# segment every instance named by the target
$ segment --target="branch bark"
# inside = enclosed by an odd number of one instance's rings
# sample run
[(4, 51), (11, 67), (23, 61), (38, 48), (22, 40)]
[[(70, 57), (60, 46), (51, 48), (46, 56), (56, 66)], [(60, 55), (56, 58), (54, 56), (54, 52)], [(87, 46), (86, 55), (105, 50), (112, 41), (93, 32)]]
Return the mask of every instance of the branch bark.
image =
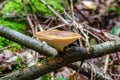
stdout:
[[(108, 42), (103, 44), (97, 45), (93, 47), (84, 49), (85, 48), (81, 48), (79, 47), (70, 49), (66, 52), (62, 54), (66, 54), (65, 55), (61, 55), (54, 58), (48, 59), (44, 61), (39, 65), (35, 65), (25, 69), (19, 70), (8, 75), (4, 77), (0, 78), (0, 80), (5, 80), (9, 78), (15, 80), (22, 80), (31, 79), (31, 75), (33, 79), (39, 77), (39, 76), (52, 71), (69, 64), (70, 63), (80, 60), (82, 60), (92, 58), (99, 57), (111, 52), (113, 52), (120, 51), (119, 49), (120, 44), (120, 40), (113, 40), (115, 41)], [(20, 44), (22, 44), (37, 51), (39, 51), (43, 53), (45, 55), (49, 56), (57, 54), (57, 51), (49, 46), (46, 45), (34, 39), (19, 33), (19, 32), (14, 31), (9, 29), (2, 26), (0, 26), (0, 35), (7, 38), (12, 40)], [(50, 51), (49, 50), (51, 51), (52, 48), (53, 52), (48, 52)], [(111, 79), (104, 79), (107, 80), (113, 80)], [(36, 50), (36, 47), (40, 47), (38, 48)], [(44, 48), (41, 47), (45, 46), (44, 47)], [(47, 48), (48, 48), (50, 49), (46, 49)], [(32, 44), (34, 45), (31, 45)], [(45, 53), (46, 52), (48, 53)], [(45, 67), (42, 67), (43, 66)]]
[[(92, 71), (95, 75), (94, 78), (95, 76), (95, 80), (112, 80), (111, 76), (107, 75), (109, 74), (105, 74), (104, 75), (103, 70), (99, 69), (98, 67), (94, 65), (94, 66), (92, 69), (91, 65), (86, 62), (84, 62), (81, 67), (80, 72), (81, 74), (86, 75), (90, 80), (91, 76), (92, 72), (91, 74)], [(68, 64), (67, 66), (77, 71), (78, 70), (80, 66), (80, 62), (74, 62), (76, 63)], [(93, 68), (94, 68), (95, 72), (93, 72)]]
[(6, 27), (0, 26), (0, 36), (7, 38), (15, 42), (25, 46), (32, 49), (37, 51), (41, 54), (45, 55), (46, 56), (52, 56), (57, 54), (58, 53), (57, 50), (47, 45), (46, 45), (39, 41), (35, 39), (25, 35), (16, 31), (10, 29)]
[(38, 64), (31, 66), (31, 67), (16, 71), (12, 73), (7, 75), (4, 77), (0, 78), (0, 80), (7, 80), (9, 78), (11, 80), (25, 80), (38, 78), (38, 77), (50, 72), (60, 68), (64, 66), (74, 62), (83, 60), (87, 59), (100, 57), (110, 53), (113, 52), (115, 52), (120, 51), (120, 40), (113, 40), (115, 41), (111, 41), (107, 42), (97, 45), (94, 46), (86, 49), (84, 48), (78, 47), (74, 47), (70, 49), (64, 53), (66, 55), (58, 55), (54, 57), (49, 59), (45, 59), (45, 60), (40, 63), (42, 64)]

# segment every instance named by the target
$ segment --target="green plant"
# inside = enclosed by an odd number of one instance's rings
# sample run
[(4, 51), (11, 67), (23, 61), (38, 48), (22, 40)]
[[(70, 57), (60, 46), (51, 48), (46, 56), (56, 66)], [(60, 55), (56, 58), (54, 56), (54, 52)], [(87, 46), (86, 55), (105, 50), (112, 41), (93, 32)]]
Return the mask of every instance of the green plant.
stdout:
[(42, 80), (51, 80), (51, 76), (48, 74), (46, 74), (42, 76), (41, 79)]
[(58, 76), (58, 78), (57, 76), (55, 80), (67, 80), (67, 79), (61, 76)]
[(1, 74), (4, 72), (0, 71), (0, 75)]
[[(17, 22), (16, 22), (12, 20), (1, 18), (0, 19), (0, 25), (11, 28), (12, 29), (16, 30), (20, 32), (24, 33), (26, 27), (25, 23)], [(2, 48), (9, 45), (16, 44), (16, 43), (5, 38), (1, 37), (0, 38), (0, 48)], [(22, 47), (19, 45), (17, 45), (16, 48), (19, 49)]]
[(116, 1), (107, 7), (106, 10), (108, 12), (114, 11), (119, 17), (120, 15), (120, 10), (119, 5), (119, 1), (116, 0)]
[(15, 69), (13, 70), (18, 70), (18, 69), (26, 67), (24, 66), (26, 65), (22, 63), (22, 60), (19, 56), (16, 61), (17, 64), (13, 66), (15, 66)]
[(118, 26), (114, 26), (112, 29), (112, 34), (118, 36), (120, 35), (120, 25), (116, 25)]

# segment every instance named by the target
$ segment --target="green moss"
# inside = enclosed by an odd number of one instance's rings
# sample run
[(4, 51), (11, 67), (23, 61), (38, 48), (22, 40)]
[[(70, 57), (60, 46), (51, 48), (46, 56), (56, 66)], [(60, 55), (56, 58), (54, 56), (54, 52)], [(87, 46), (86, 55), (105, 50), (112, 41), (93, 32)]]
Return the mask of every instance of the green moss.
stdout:
[(13, 71), (15, 71), (21, 68), (22, 68), (26, 67), (25, 63), (24, 65), (21, 58), (19, 56), (16, 61), (16, 64), (14, 65), (15, 67)]
[(51, 80), (51, 76), (48, 74), (46, 74), (42, 76), (41, 79), (42, 80)]
[(26, 27), (25, 23), (19, 22), (17, 22), (13, 20), (8, 19), (0, 18), (0, 25), (11, 28), (12, 29), (16, 30), (20, 32), (24, 32), (24, 31)]
[[(8, 16), (12, 14), (16, 13), (22, 16), (26, 15), (25, 14), (22, 6), (21, 0), (8, 0), (8, 2), (5, 7), (1, 10), (1, 13), (5, 15), (3, 16)], [(45, 16), (53, 16), (53, 14), (44, 4), (39, 1), (41, 0), (31, 0), (32, 4), (33, 5), (35, 6), (31, 6), (34, 12), (36, 13), (41, 12), (39, 13)], [(46, 0), (47, 3), (52, 7), (53, 7), (53, 9), (57, 10), (59, 12), (63, 12), (64, 9), (61, 5), (59, 1), (60, 0), (50, 0), (52, 1)], [(26, 7), (29, 13), (32, 13), (32, 11), (29, 6), (27, 2), (27, 0), (24, 0), (25, 2)]]
[[(16, 21), (6, 19), (0, 18), (0, 25), (11, 28), (11, 29), (16, 30), (20, 32), (24, 33), (25, 31), (26, 26), (25, 23), (15, 22)], [(5, 38), (1, 37), (0, 38), (0, 48), (4, 48), (3, 47), (11, 45), (16, 44), (16, 43)], [(17, 45), (16, 48), (19, 49), (22, 47), (19, 45)]]
[(24, 15), (24, 12), (22, 7), (21, 0), (8, 0), (8, 2), (5, 6), (1, 11), (1, 12), (4, 16), (8, 16), (13, 13), (19, 13), (20, 15)]
[[(32, 1), (36, 7), (40, 12), (42, 15), (47, 16), (45, 15), (52, 16), (54, 15), (44, 4), (39, 1), (41, 0), (35, 0), (37, 1), (33, 0)], [(61, 13), (61, 11), (62, 13), (64, 9), (60, 3), (59, 0), (53, 0), (49, 1), (51, 0), (46, 0), (46, 1), (52, 8)], [(37, 13), (37, 9), (36, 11), (35, 8), (33, 8), (36, 13)]]

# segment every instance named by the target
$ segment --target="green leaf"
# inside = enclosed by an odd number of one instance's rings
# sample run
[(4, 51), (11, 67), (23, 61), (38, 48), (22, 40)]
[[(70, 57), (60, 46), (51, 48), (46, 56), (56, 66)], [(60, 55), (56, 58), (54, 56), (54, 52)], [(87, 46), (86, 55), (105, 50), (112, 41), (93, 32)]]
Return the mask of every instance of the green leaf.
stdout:
[(120, 26), (116, 26), (112, 28), (112, 34), (118, 36), (120, 33)]
[(61, 76), (58, 77), (57, 76), (55, 80), (67, 80), (67, 79)]

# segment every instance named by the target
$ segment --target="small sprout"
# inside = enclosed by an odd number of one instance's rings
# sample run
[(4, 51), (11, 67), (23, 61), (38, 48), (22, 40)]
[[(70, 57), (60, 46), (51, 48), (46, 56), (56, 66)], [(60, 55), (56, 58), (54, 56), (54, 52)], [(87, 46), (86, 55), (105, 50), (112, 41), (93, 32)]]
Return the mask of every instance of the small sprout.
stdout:
[(39, 32), (37, 32), (34, 36), (39, 39), (46, 42), (50, 45), (54, 46), (57, 50), (63, 51), (64, 47), (75, 41), (76, 39), (80, 38), (80, 35), (79, 34), (74, 32), (62, 31), (54, 29), (55, 30), (50, 30)]

